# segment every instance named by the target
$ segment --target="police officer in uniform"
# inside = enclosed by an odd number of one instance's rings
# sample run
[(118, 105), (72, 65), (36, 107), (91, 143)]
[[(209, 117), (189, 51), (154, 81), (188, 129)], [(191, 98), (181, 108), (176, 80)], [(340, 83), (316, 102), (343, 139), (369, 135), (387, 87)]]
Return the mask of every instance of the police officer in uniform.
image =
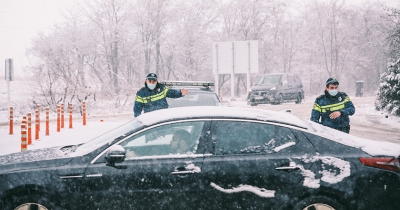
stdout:
[(188, 91), (187, 89), (175, 90), (171, 89), (168, 87), (157, 82), (157, 76), (154, 72), (147, 75), (145, 83), (145, 87), (143, 87), (136, 93), (136, 97), (134, 105), (134, 109), (133, 109), (135, 117), (139, 116), (144, 109), (144, 113), (162, 109), (168, 108), (168, 104), (166, 98), (166, 97), (173, 98), (178, 98), (182, 97), (186, 95)]
[(337, 91), (339, 83), (335, 78), (329, 78), (326, 82), (326, 89), (324, 94), (316, 98), (312, 111), (310, 120), (332, 128), (348, 133), (350, 132), (350, 121), (349, 117), (355, 113), (355, 108), (349, 97), (346, 93)]

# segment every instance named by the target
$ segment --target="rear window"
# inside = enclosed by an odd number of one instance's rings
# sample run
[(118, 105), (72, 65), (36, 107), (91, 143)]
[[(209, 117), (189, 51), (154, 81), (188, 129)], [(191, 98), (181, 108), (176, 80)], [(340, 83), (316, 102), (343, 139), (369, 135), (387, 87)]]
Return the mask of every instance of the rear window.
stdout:
[(179, 98), (167, 98), (167, 102), (168, 102), (170, 108), (178, 107), (199, 106), (221, 106), (220, 102), (216, 94), (212, 92), (202, 92), (190, 91), (190, 89), (186, 96)]

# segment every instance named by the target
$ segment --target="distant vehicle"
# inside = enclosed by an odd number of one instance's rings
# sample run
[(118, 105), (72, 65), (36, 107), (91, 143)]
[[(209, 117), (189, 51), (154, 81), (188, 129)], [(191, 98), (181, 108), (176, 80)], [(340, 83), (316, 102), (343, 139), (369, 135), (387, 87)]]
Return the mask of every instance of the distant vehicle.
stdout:
[(250, 90), (248, 94), (247, 100), (247, 104), (252, 106), (256, 106), (259, 104), (281, 104), (285, 102), (291, 101), (295, 101), (295, 103), (301, 103), (304, 98), (304, 92), (302, 83), (299, 75), (293, 74), (280, 73), (278, 74), (268, 74), (260, 77), (253, 85)]
[(277, 209), (281, 210), (318, 209), (334, 209), (338, 210), (357, 209), (398, 209), (400, 202), (399, 196), (400, 188), (400, 145), (387, 142), (376, 142), (360, 138), (308, 121), (304, 121), (288, 113), (257, 109), (217, 106), (205, 106), (203, 107), (183, 107), (159, 110), (144, 114), (109, 132), (83, 144), (40, 149), (0, 156), (0, 209), (9, 210), (45, 209), (49, 210), (68, 209), (231, 209)]
[(220, 100), (218, 96), (211, 87), (215, 86), (213, 82), (193, 81), (161, 81), (160, 83), (168, 86), (173, 89), (180, 89), (184, 88), (189, 90), (185, 97), (177, 98), (166, 98), (170, 108), (178, 107), (197, 106), (221, 106)]

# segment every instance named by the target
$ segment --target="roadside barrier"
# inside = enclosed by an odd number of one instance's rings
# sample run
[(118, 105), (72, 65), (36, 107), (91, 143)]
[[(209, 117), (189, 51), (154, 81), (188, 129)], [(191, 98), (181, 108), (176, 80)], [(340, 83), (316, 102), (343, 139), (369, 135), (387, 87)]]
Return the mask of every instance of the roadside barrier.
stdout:
[(64, 105), (62, 102), (61, 107), (61, 128), (64, 128)]
[(39, 110), (39, 111), (38, 115), (39, 113), (38, 118), (38, 123), (39, 121), (38, 125), (38, 129), (40, 132), (40, 104), (37, 104), (37, 108), (35, 109)]
[(39, 138), (39, 128), (40, 124), (39, 115), (39, 109), (36, 109), (35, 112), (35, 140), (38, 140)]
[(84, 102), (86, 101), (82, 102), (82, 109), (83, 121), (83, 125), (86, 125), (86, 102)]
[(57, 105), (57, 132), (60, 132), (60, 105)]
[(32, 116), (30, 112), (27, 114), (27, 121), (28, 133), (27, 131), (28, 137), (27, 136), (28, 141), (28, 145), (32, 144), (32, 137), (31, 126), (31, 122)]
[(9, 134), (12, 135), (13, 133), (13, 107), (10, 107), (9, 110), (10, 110), (9, 123)]
[(46, 136), (50, 135), (49, 134), (49, 107), (44, 108), (46, 109)]
[(26, 125), (26, 117), (24, 114), (23, 119), (21, 123), (21, 152), (23, 152), (27, 150), (27, 137), (26, 132), (27, 134)]
[(72, 119), (73, 106), (74, 105), (70, 103), (69, 106), (69, 128), (72, 129), (73, 128)]

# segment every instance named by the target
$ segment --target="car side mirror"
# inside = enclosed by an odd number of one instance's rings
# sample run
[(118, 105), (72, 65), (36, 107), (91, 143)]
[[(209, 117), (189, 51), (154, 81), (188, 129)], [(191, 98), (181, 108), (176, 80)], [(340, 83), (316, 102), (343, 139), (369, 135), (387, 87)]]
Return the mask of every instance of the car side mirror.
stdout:
[(124, 148), (120, 145), (114, 145), (110, 147), (110, 148), (107, 152), (105, 158), (106, 161), (108, 166), (115, 166), (115, 163), (120, 163), (124, 161), (125, 160), (126, 152)]

